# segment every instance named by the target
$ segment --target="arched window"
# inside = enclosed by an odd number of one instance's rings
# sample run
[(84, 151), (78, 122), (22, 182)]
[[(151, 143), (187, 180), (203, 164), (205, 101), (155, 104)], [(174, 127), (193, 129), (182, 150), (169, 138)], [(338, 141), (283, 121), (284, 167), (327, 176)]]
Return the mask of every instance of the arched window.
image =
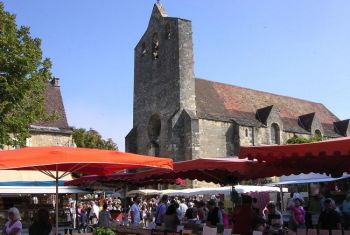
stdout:
[(322, 140), (323, 138), (321, 131), (318, 129), (316, 129), (314, 133), (314, 138), (315, 136), (316, 140)]
[(152, 42), (152, 58), (155, 60), (159, 58), (159, 42), (158, 33), (154, 33), (153, 35)]
[(273, 123), (271, 126), (271, 131), (270, 129), (271, 134), (270, 139), (271, 137), (271, 144), (280, 144), (280, 129), (278, 125), (279, 124)]
[(322, 134), (320, 130), (316, 129), (314, 134), (315, 136), (319, 136), (322, 137)]

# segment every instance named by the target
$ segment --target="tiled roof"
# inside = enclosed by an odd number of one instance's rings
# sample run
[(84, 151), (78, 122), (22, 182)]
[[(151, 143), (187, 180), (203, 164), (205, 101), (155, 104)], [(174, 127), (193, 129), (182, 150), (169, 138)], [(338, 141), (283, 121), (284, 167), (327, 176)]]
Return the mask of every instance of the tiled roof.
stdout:
[(44, 103), (46, 114), (49, 115), (55, 114), (55, 118), (53, 120), (45, 121), (37, 121), (37, 122), (33, 124), (32, 129), (37, 126), (44, 127), (50, 127), (57, 128), (61, 130), (68, 130), (69, 126), (67, 120), (63, 102), (59, 85), (58, 85), (53, 82), (49, 82), (46, 87), (45, 94), (45, 101)]
[(337, 135), (332, 127), (334, 122), (339, 121), (337, 117), (326, 108), (323, 104), (285, 96), (240, 87), (201, 79), (196, 79), (196, 96), (197, 114), (199, 118), (227, 121), (234, 120), (240, 125), (251, 126), (261, 126), (262, 124), (256, 117), (257, 110), (270, 106), (276, 107), (283, 122), (284, 130), (299, 133), (309, 133), (298, 125), (298, 120), (299, 116), (312, 113), (316, 114), (320, 122), (329, 135)]

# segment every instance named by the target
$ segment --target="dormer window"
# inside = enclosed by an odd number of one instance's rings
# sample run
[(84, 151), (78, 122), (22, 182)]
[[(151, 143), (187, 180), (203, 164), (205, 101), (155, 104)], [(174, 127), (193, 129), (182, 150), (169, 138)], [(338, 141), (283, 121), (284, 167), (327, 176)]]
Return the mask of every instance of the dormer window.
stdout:
[(159, 42), (158, 33), (154, 33), (153, 35), (152, 42), (152, 58), (155, 60), (159, 58)]
[(279, 124), (273, 123), (271, 126), (270, 134), (271, 140), (271, 144), (280, 144), (280, 129), (278, 125)]

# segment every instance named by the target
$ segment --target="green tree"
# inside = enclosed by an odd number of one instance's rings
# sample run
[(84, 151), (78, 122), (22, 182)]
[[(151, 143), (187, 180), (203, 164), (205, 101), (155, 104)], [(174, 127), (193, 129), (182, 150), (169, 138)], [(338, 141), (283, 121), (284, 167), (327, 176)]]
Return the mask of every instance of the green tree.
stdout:
[(322, 136), (317, 134), (308, 138), (301, 136), (293, 136), (292, 138), (288, 139), (286, 143), (289, 144), (297, 144), (308, 143), (322, 141)]
[(106, 149), (109, 150), (118, 150), (117, 145), (111, 138), (104, 140), (100, 134), (96, 131), (92, 129), (87, 130), (83, 128), (73, 129), (73, 130), (73, 137), (74, 141), (77, 146), (77, 147), (88, 148)]
[(40, 39), (31, 37), (29, 27), (17, 27), (15, 15), (9, 13), (4, 10), (4, 5), (0, 1), (0, 148), (4, 148), (5, 145), (14, 146), (21, 146), (25, 145), (25, 141), (29, 136), (29, 126), (37, 120), (44, 120), (46, 118), (44, 107), (44, 93), (46, 84), (51, 77), (51, 62), (48, 58), (43, 59)]

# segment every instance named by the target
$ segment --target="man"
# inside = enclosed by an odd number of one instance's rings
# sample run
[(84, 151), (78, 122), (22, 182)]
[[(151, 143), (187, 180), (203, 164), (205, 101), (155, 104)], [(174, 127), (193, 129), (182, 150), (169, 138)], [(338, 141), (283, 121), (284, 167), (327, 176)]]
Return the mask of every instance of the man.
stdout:
[(342, 211), (344, 218), (344, 229), (349, 229), (350, 227), (350, 193), (348, 193), (345, 200), (343, 201), (342, 206)]
[(235, 234), (250, 235), (252, 234), (254, 229), (258, 227), (258, 225), (262, 223), (261, 219), (259, 217), (254, 211), (252, 207), (252, 198), (248, 195), (244, 195), (243, 193), (242, 198), (242, 205), (235, 207), (233, 213), (234, 224), (233, 228)]
[(168, 195), (163, 195), (160, 202), (157, 207), (156, 212), (155, 218), (155, 222), (157, 226), (162, 226), (162, 224), (164, 221), (164, 217), (166, 212), (168, 199)]
[(178, 214), (179, 220), (182, 221), (184, 219), (186, 212), (188, 208), (188, 206), (186, 204), (186, 199), (184, 198), (182, 198), (181, 201), (180, 205), (179, 203)]
[(209, 210), (206, 222), (207, 226), (215, 226), (218, 224), (223, 224), (223, 219), (221, 211), (216, 205), (216, 201), (213, 199), (212, 199), (208, 201), (207, 206), (208, 210)]
[(138, 226), (140, 223), (140, 208), (141, 198), (137, 197), (136, 197), (130, 209), (131, 224), (134, 226)]
[(91, 208), (89, 214), (89, 218), (91, 222), (91, 224), (95, 225), (96, 224), (98, 223), (99, 213), (99, 208), (94, 201), (91, 201), (90, 206), (91, 204)]
[(266, 210), (264, 210), (263, 217), (268, 227), (268, 233), (271, 234), (280, 234), (281, 230), (282, 232), (283, 224), (283, 219), (282, 215), (276, 208), (276, 206), (274, 202), (272, 201), (270, 202), (269, 202), (266, 208), (268, 209)]
[(341, 229), (341, 221), (339, 213), (335, 211), (334, 207), (333, 209), (332, 201), (330, 198), (326, 198), (324, 202), (324, 209), (321, 213), (319, 219), (319, 228), (322, 229), (332, 230), (333, 229)]

